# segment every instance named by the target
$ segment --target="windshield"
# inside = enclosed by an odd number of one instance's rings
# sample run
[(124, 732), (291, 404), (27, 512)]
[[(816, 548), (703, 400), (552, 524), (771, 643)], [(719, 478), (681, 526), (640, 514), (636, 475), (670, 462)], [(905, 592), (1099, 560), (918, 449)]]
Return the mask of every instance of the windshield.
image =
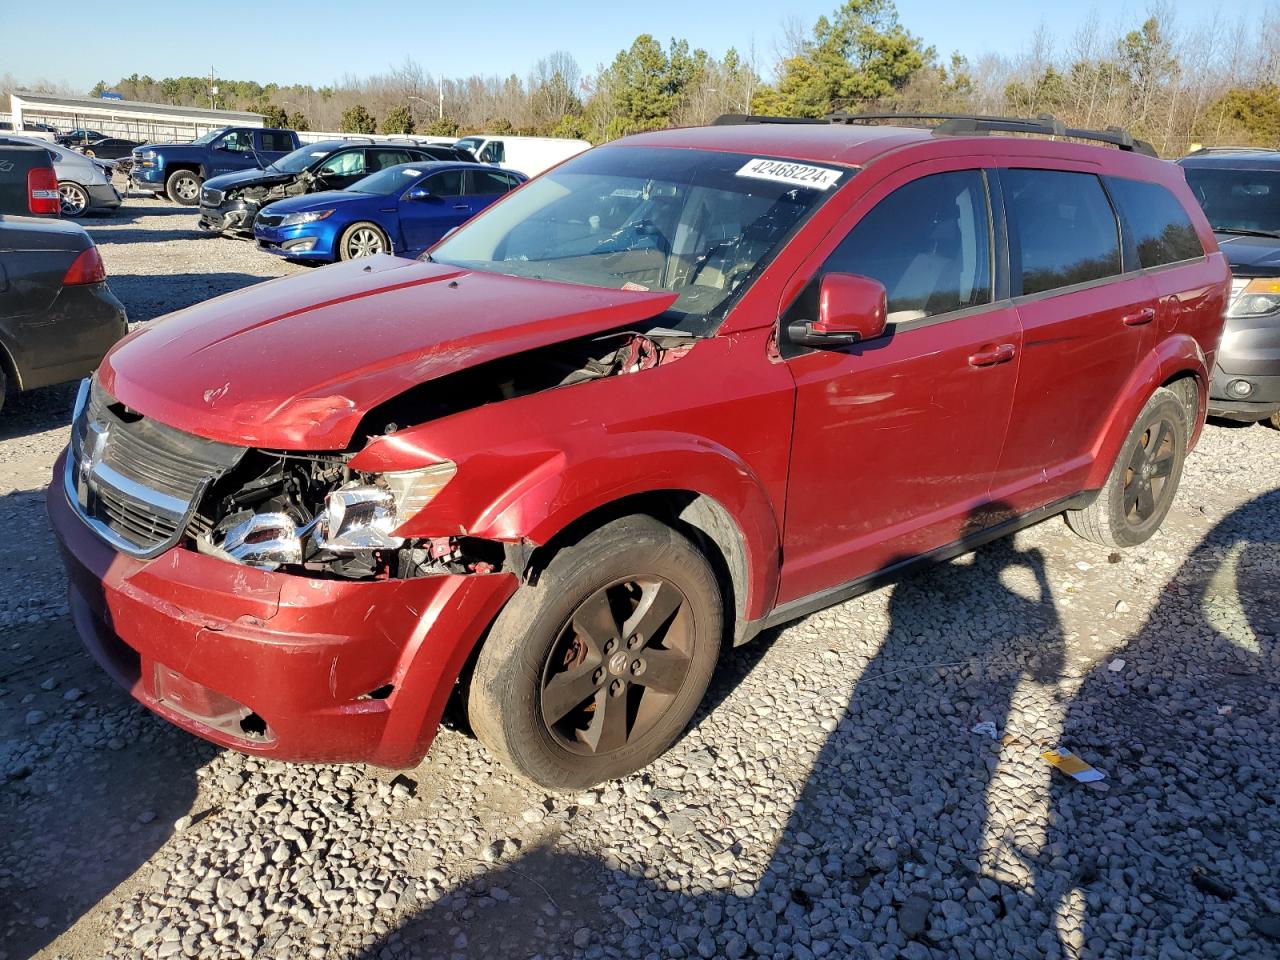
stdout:
[(208, 131), (191, 142), (196, 145), (202, 145), (210, 143), (224, 132), (225, 128)]
[(1253, 232), (1280, 236), (1280, 171), (1213, 167), (1184, 167), (1185, 175), (1213, 230), (1220, 232)]
[(738, 295), (747, 288), (795, 228), (851, 173), (845, 169), (720, 152), (619, 146), (586, 152), (532, 181), (450, 236), (430, 252), (433, 260), (475, 270), (629, 290), (668, 290), (680, 295), (665, 317), (667, 325), (696, 334), (712, 333)]
[(341, 141), (337, 143), (319, 143), (309, 144), (293, 151), (268, 165), (267, 170), (292, 174), (300, 173), (316, 162), (326, 157), (341, 145)]
[(409, 187), (428, 171), (420, 165), (408, 164), (395, 166), (384, 169), (365, 177), (346, 188), (350, 192), (388, 196), (399, 192)]

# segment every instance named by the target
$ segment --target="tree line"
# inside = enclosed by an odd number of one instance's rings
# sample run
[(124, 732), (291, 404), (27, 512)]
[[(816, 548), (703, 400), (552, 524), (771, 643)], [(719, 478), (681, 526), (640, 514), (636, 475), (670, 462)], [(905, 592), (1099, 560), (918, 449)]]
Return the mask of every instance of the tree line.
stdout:
[[(1280, 21), (1273, 10), (1254, 11), (1234, 24), (1219, 16), (1193, 24), (1180, 24), (1170, 8), (1157, 6), (1131, 24), (1107, 25), (1095, 14), (1070, 37), (1057, 37), (1045, 26), (1026, 39), (1019, 53), (990, 52), (971, 58), (956, 54), (943, 58), (901, 23), (893, 0), (848, 0), (810, 25), (791, 19), (782, 25), (766, 68), (757, 52), (730, 49), (718, 57), (680, 37), (665, 42), (644, 33), (607, 63), (585, 72), (570, 53), (560, 50), (538, 60), (527, 75), (438, 77), (412, 59), (371, 78), (348, 76), (322, 87), (218, 79), (218, 106), (263, 113), (271, 124), (301, 129), (453, 136), (478, 132), (579, 137), (598, 143), (634, 132), (708, 122), (723, 113), (758, 113), (819, 118), (834, 111), (951, 112), (1032, 116), (1048, 112), (1076, 127), (1121, 126), (1154, 143), (1163, 156), (1177, 156), (1196, 143), (1280, 146)], [(187, 105), (209, 105), (208, 77), (153, 78), (134, 74), (90, 91), (115, 90), (127, 98)]]

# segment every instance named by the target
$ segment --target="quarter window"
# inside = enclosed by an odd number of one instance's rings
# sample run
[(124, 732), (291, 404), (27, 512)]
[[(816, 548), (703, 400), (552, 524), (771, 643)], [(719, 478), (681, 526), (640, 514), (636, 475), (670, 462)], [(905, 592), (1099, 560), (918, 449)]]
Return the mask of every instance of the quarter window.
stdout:
[(1106, 182), (1108, 190), (1119, 209), (1128, 231), (1136, 243), (1139, 265), (1146, 268), (1202, 257), (1204, 250), (1188, 216), (1176, 197), (1166, 188), (1158, 184), (1118, 178), (1108, 178)]
[(1015, 281), (1020, 276), (1022, 295), (1034, 294), (1121, 274), (1118, 222), (1098, 177), (1090, 174), (1048, 170), (1010, 169), (1001, 172), (1005, 206), (1009, 219), (1010, 253)]
[(991, 233), (984, 177), (979, 171), (957, 171), (926, 176), (900, 187), (882, 200), (858, 222), (823, 266), (823, 271), (856, 274), (876, 279), (887, 289), (889, 322), (904, 322), (991, 303)]
[(488, 171), (473, 170), (468, 172), (472, 182), (468, 191), (469, 195), (497, 195), (507, 193), (512, 187), (512, 180), (504, 174)]
[(369, 151), (369, 172), (375, 172), (396, 165), (413, 162), (415, 157), (405, 150), (378, 149)]

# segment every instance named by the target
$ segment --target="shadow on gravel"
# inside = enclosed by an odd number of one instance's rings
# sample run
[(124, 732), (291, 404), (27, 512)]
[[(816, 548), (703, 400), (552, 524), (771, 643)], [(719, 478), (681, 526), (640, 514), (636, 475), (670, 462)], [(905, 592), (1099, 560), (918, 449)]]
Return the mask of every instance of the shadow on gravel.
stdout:
[[(996, 814), (987, 790), (1002, 751), (984, 736), (956, 736), (981, 719), (1003, 730), (1020, 682), (1051, 683), (1063, 675), (1064, 639), (1040, 553), (998, 540), (966, 561), (943, 565), (893, 587), (888, 637), (851, 692), (848, 710), (821, 750), (762, 878), (734, 889), (691, 895), (576, 853), (541, 847), (495, 868), (412, 918), (359, 958), (492, 957), (519, 945), (521, 955), (675, 957), (949, 957), (1276, 956), (1277, 858), (1279, 782), (1272, 760), (1280, 747), (1280, 692), (1276, 680), (1280, 569), (1280, 491), (1273, 491), (1232, 513), (1207, 535), (1166, 587), (1163, 598), (1119, 656), (1130, 662), (1127, 671), (1099, 663), (1067, 706), (1061, 741), (1108, 773), (1105, 793), (1053, 773), (1047, 824), (1001, 809), (1009, 843), (1027, 865), (1021, 880), (984, 873), (982, 850), (988, 820)], [(947, 664), (923, 664), (913, 650), (920, 639), (941, 634), (955, 654)], [(1213, 637), (1211, 646), (1174, 646), (1194, 633)], [(515, 895), (493, 904), (485, 892), (496, 887)], [(678, 797), (668, 797), (666, 813), (682, 809)], [(556, 932), (541, 914), (562, 917)], [(1028, 842), (1045, 827), (1044, 843)]]
[(69, 427), (78, 384), (74, 382), (42, 388), (6, 398), (0, 421), (0, 441), (37, 434), (60, 427)]
[(113, 291), (126, 307), (130, 322), (148, 321), (158, 317), (273, 278), (269, 276), (232, 272), (187, 273), (136, 275), (121, 274), (109, 277), (109, 283)]
[[(1280, 752), (1280, 490), (1273, 490), (1236, 509), (1210, 530), (1166, 586), (1163, 600), (1125, 647), (1093, 669), (1064, 713), (1063, 741), (1107, 774), (1108, 792), (1093, 792), (1064, 777), (1053, 778), (1048, 845), (1075, 850), (1083, 862), (1074, 877), (1041, 868), (1036, 887), (1062, 910), (1080, 920), (1078, 943), (1110, 946), (1118, 955), (1176, 957), (1280, 957), (1280, 773), (1274, 761)], [(1151, 922), (1132, 924), (1116, 910), (1133, 897), (1151, 905)], [(1198, 642), (1184, 646), (1179, 640), (1196, 635)]]
[[(175, 820), (192, 812), (199, 770), (220, 750), (150, 715), (104, 672), (83, 647), (64, 605), (38, 613), (0, 632), (0, 858), (0, 953), (17, 960), (37, 954), (148, 862), (171, 835)], [(8, 583), (17, 584), (33, 558), (26, 552), (41, 549), (44, 562), (56, 562), (51, 534), (44, 524), (24, 537), (21, 546), (0, 543), (0, 572)], [(43, 497), (16, 494), (0, 499), (0, 523), (34, 525), (33, 509), (44, 519)], [(98, 931), (89, 932), (90, 956), (99, 956)], [(19, 597), (24, 587), (12, 586), (9, 597)]]
[[(1002, 729), (1021, 681), (1055, 683), (1063, 668), (1063, 636), (1041, 553), (1001, 541), (985, 546), (968, 560), (940, 566), (892, 587), (889, 633), (848, 696), (848, 707), (820, 751), (762, 877), (735, 887), (694, 894), (620, 871), (590, 857), (542, 848), (487, 873), (463, 892), (463, 901), (496, 886), (518, 895), (522, 905), (506, 900), (486, 907), (485, 921), (465, 926), (466, 940), (454, 939), (474, 909), (457, 910), (456, 896), (422, 912), (360, 957), (497, 956), (505, 944), (520, 943), (524, 955), (709, 957), (778, 956), (863, 956), (874, 939), (888, 939), (900, 951), (915, 937), (921, 950), (935, 936), (954, 935), (931, 899), (982, 900), (979, 911), (995, 927), (1006, 907), (979, 887), (979, 861), (988, 814), (988, 785), (999, 758), (998, 746), (986, 737), (967, 734), (972, 723), (986, 719)], [(721, 696), (754, 667), (762, 653), (747, 647), (726, 664), (732, 675)], [(918, 651), (922, 638), (946, 638), (952, 655), (945, 664), (926, 662)], [(567, 928), (549, 937), (539, 913), (569, 914)], [(899, 914), (906, 892), (920, 896), (915, 917)], [(678, 795), (665, 791), (666, 814), (683, 811)], [(611, 890), (637, 891), (622, 911)], [(696, 830), (682, 841), (696, 845), (703, 839)], [(590, 927), (591, 938), (569, 940)]]

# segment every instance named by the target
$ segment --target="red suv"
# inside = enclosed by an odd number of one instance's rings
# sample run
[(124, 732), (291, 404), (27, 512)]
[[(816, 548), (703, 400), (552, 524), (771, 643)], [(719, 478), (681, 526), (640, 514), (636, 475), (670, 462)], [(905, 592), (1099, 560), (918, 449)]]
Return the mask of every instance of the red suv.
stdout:
[[(48, 504), (70, 572), (73, 617), (89, 648), (137, 699), (176, 724), (227, 747), (284, 759), (415, 765), (428, 749), (447, 701), (460, 695), (478, 737), (515, 770), (547, 787), (581, 787), (635, 770), (665, 751), (693, 716), (724, 646), (1056, 513), (1084, 538), (1123, 548), (1150, 538), (1171, 506), (1186, 451), (1198, 434), (1229, 286), (1229, 269), (1179, 170), (1122, 134), (1067, 130), (1038, 121), (948, 120), (937, 127), (728, 118), (725, 124), (639, 135), (581, 154), (517, 190), (413, 262), (383, 255), (263, 284), (154, 321), (117, 345), (84, 388)], [(1106, 140), (1111, 147), (1001, 134), (1004, 130)]]

